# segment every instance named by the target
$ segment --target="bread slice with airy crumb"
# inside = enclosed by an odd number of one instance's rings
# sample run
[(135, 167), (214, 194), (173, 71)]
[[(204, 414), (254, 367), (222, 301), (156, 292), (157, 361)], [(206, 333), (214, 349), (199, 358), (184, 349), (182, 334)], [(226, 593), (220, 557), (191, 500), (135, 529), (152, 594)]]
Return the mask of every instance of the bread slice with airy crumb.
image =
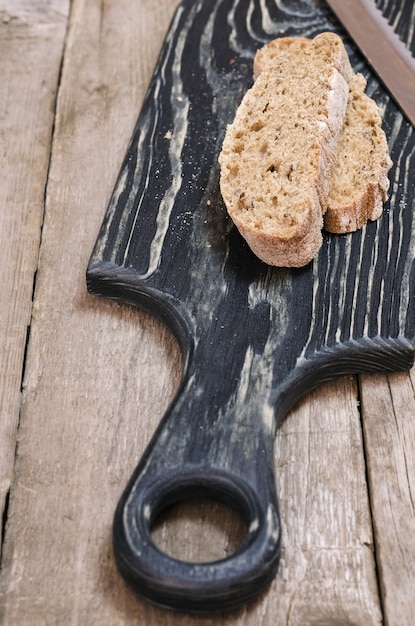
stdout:
[(323, 210), (327, 206), (331, 173), (335, 164), (339, 138), (344, 123), (349, 91), (349, 82), (354, 74), (341, 39), (333, 33), (324, 33), (310, 40), (303, 38), (283, 38), (271, 68), (265, 67), (242, 99), (232, 124), (228, 126), (219, 160), (221, 169), (220, 184), (222, 195), (230, 217), (255, 254), (266, 263), (277, 266), (298, 267), (305, 265), (317, 254), (322, 242)]
[(369, 220), (375, 220), (381, 216), (384, 202), (387, 200), (389, 187), (388, 173), (392, 165), (385, 134), (381, 126), (381, 120), (376, 102), (364, 93), (366, 82), (362, 74), (356, 74), (349, 83), (350, 93), (343, 129), (339, 140), (337, 158), (332, 174), (324, 222), (325, 229), (334, 233), (344, 233), (356, 231)]
[[(326, 205), (323, 209), (324, 215), (324, 229), (334, 233), (345, 233), (354, 231), (360, 228), (369, 220), (375, 220), (382, 214), (383, 204), (387, 199), (389, 184), (388, 173), (392, 164), (385, 134), (381, 126), (381, 120), (378, 108), (374, 100), (365, 94), (366, 82), (362, 74), (355, 74), (349, 81), (349, 95), (344, 124), (339, 140), (335, 165), (332, 171)], [(271, 70), (282, 49), (287, 45), (284, 38), (275, 40), (258, 50), (254, 60), (254, 79), (265, 69)]]

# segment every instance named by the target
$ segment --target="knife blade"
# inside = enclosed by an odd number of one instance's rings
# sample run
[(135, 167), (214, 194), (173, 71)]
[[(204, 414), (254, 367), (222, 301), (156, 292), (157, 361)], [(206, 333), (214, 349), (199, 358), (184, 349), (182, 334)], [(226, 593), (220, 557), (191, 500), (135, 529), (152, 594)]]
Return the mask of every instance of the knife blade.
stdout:
[(415, 126), (415, 59), (395, 32), (373, 0), (327, 0), (327, 3), (336, 15), (398, 104), (411, 123)]

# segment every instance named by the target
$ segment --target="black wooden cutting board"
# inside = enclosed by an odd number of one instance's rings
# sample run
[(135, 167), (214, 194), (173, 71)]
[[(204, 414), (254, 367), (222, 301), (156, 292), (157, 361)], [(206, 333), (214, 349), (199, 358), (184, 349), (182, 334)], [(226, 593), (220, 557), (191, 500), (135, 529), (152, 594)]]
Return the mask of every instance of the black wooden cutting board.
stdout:
[[(90, 292), (136, 305), (157, 315), (176, 333), (184, 354), (184, 373), (180, 389), (126, 489), (115, 514), (114, 549), (120, 571), (138, 593), (152, 601), (179, 610), (203, 612), (235, 607), (257, 595), (269, 584), (278, 569), (280, 530), (273, 464), (274, 431), (294, 403), (306, 392), (336, 375), (364, 371), (390, 371), (410, 368), (413, 362), (415, 317), (414, 296), (415, 275), (412, 171), (415, 145), (413, 130), (374, 77), (353, 44), (347, 39), (324, 3), (307, 0), (184, 0), (178, 7), (166, 39), (86, 274)], [(380, 104), (394, 164), (391, 174), (391, 197), (380, 220), (351, 235), (326, 235), (318, 259), (301, 270), (270, 268), (254, 257), (228, 218), (220, 195), (218, 157), (227, 124), (231, 121), (244, 91), (252, 84), (252, 62), (256, 49), (279, 35), (313, 36), (328, 29), (343, 35), (354, 69), (368, 77), (368, 92)], [(161, 509), (173, 502), (197, 495), (217, 499), (233, 507), (247, 523), (247, 535), (239, 551), (219, 562), (196, 564), (177, 561), (160, 552), (151, 538), (151, 524)]]

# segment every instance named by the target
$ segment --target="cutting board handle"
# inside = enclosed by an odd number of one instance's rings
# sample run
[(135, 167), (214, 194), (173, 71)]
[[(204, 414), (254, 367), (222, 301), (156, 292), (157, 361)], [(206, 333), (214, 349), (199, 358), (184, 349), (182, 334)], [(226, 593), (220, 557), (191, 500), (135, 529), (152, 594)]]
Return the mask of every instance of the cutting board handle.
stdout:
[[(248, 433), (243, 407), (236, 405), (233, 410), (217, 419), (212, 414), (208, 434), (203, 416), (207, 411), (203, 401), (197, 406), (198, 387), (189, 375), (187, 381), (166, 415), (129, 483), (118, 505), (114, 523), (114, 550), (121, 573), (137, 592), (156, 604), (188, 612), (203, 613), (234, 608), (254, 597), (269, 585), (277, 570), (280, 550), (280, 523), (275, 485), (272, 436), (267, 432), (266, 419), (251, 420)], [(158, 548), (152, 536), (152, 524), (162, 510), (170, 505), (194, 497), (212, 499), (230, 506), (244, 521), (247, 529), (245, 538), (239, 549), (229, 557), (212, 563), (189, 563), (172, 558)]]
[[(186, 612), (207, 613), (235, 608), (254, 598), (268, 586), (277, 571), (280, 552), (281, 528), (277, 501), (273, 451), (275, 430), (294, 403), (310, 390), (339, 375), (364, 371), (396, 371), (411, 368), (414, 356), (413, 343), (403, 336), (383, 338), (379, 336), (354, 338), (330, 346), (315, 339), (287, 372), (286, 353), (281, 353), (281, 339), (276, 346), (278, 325), (268, 326), (269, 308), (260, 305), (250, 310), (234, 305), (227, 312), (241, 318), (244, 332), (233, 332), (238, 326), (230, 316), (217, 317), (206, 327), (194, 324), (185, 307), (176, 300), (151, 288), (129, 271), (105, 264), (90, 267), (88, 278), (90, 291), (144, 308), (162, 319), (175, 334), (181, 346), (184, 360), (183, 379), (174, 401), (161, 422), (119, 502), (115, 515), (113, 531), (114, 552), (120, 572), (136, 592), (156, 604)], [(227, 558), (211, 563), (189, 563), (172, 558), (160, 550), (152, 537), (152, 526), (158, 515), (169, 505), (192, 497), (213, 499), (232, 507), (245, 523), (248, 532), (239, 549)], [(326, 334), (319, 328), (318, 338)]]

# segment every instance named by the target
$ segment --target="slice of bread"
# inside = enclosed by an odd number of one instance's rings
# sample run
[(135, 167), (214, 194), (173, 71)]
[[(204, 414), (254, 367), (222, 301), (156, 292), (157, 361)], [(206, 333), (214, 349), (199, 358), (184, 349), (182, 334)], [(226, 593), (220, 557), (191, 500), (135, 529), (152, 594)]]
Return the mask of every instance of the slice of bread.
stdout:
[(349, 83), (350, 91), (344, 126), (339, 140), (337, 158), (332, 174), (324, 222), (325, 229), (334, 233), (344, 233), (356, 231), (369, 220), (374, 220), (382, 216), (383, 204), (387, 199), (390, 182), (388, 178), (388, 173), (392, 165), (385, 134), (381, 127), (381, 120), (376, 102), (364, 93), (366, 82), (362, 75), (356, 74)]
[(341, 39), (333, 33), (324, 33), (311, 40), (303, 38), (285, 38), (280, 45), (271, 68), (265, 67), (243, 98), (232, 124), (228, 126), (219, 160), (221, 168), (220, 187), (230, 217), (255, 254), (266, 263), (277, 266), (298, 267), (305, 265), (317, 254), (322, 242), (323, 213), (328, 201), (330, 175), (335, 164), (339, 139), (345, 116), (349, 91), (348, 84), (354, 74)]
[[(343, 233), (355, 231), (360, 228), (369, 220), (377, 219), (381, 215), (389, 187), (388, 172), (392, 164), (389, 154), (386, 137), (381, 127), (381, 120), (376, 102), (365, 94), (366, 82), (362, 74), (355, 74), (349, 81), (349, 95), (344, 124), (339, 140), (336, 162), (329, 181), (329, 190), (326, 207), (323, 207), (324, 217), (324, 229), (334, 233)], [(257, 51), (254, 61), (254, 78), (256, 79), (264, 69), (271, 69), (281, 51), (287, 45), (284, 38), (274, 40)]]

